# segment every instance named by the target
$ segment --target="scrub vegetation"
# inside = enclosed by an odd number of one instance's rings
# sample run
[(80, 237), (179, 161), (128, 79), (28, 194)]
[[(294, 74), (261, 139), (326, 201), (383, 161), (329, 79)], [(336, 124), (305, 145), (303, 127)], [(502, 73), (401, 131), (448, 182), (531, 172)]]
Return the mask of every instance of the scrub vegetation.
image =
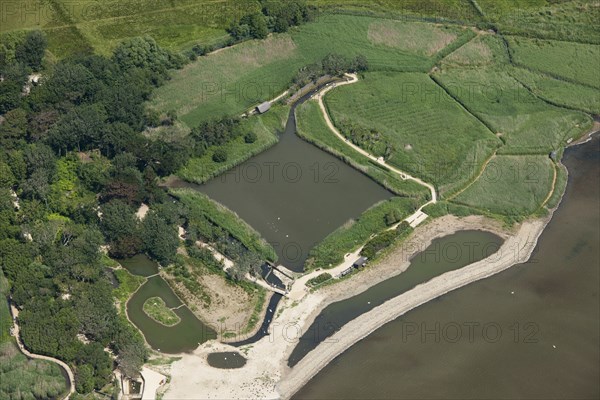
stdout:
[(210, 243), (219, 236), (219, 232), (215, 232), (215, 227), (221, 228), (222, 232), (236, 239), (247, 249), (254, 251), (270, 261), (276, 261), (276, 256), (275, 251), (271, 245), (267, 243), (255, 230), (242, 220), (234, 213), (222, 205), (212, 200), (205, 195), (196, 191), (188, 189), (174, 189), (170, 192), (175, 196), (185, 205), (189, 208), (189, 222), (197, 231), (200, 236), (207, 238)]
[(10, 329), (12, 325), (12, 319), (6, 299), (9, 290), (8, 283), (0, 266), (0, 398), (7, 399), (19, 398), (24, 399), (34, 399), (57, 398), (66, 392), (66, 381), (59, 366), (52, 362), (30, 359), (21, 353), (10, 334)]

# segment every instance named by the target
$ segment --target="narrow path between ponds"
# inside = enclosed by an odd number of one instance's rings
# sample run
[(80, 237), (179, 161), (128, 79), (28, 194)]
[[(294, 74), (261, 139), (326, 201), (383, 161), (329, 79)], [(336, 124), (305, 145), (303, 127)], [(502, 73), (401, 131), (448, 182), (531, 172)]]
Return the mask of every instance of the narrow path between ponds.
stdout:
[(59, 365), (66, 373), (68, 378), (68, 384), (69, 388), (68, 394), (64, 398), (64, 400), (68, 400), (71, 395), (75, 393), (75, 380), (74, 375), (71, 369), (67, 364), (62, 361), (55, 358), (50, 357), (42, 355), (35, 354), (28, 351), (24, 346), (21, 340), (20, 335), (20, 328), (17, 322), (17, 320), (19, 313), (18, 309), (12, 304), (10, 306), (11, 312), (13, 319), (13, 327), (12, 334), (16, 339), (17, 344), (21, 352), (28, 357), (34, 359), (38, 359), (47, 361), (52, 362)]

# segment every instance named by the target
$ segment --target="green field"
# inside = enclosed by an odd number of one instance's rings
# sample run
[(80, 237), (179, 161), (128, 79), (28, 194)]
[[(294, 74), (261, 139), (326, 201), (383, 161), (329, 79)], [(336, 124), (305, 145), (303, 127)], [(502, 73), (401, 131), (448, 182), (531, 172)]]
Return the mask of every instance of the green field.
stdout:
[(278, 259), (272, 246), (265, 241), (256, 231), (234, 213), (222, 205), (212, 200), (202, 193), (189, 189), (172, 189), (171, 193), (176, 197), (185, 205), (190, 208), (190, 214), (197, 214), (202, 215), (214, 224), (220, 227), (233, 237), (238, 240), (248, 249), (254, 251), (266, 259), (273, 261)]
[(387, 146), (391, 146), (393, 150), (388, 160), (395, 166), (435, 184), (443, 191), (472, 178), (477, 172), (479, 167), (493, 152), (500, 142), (484, 125), (466, 111), (442, 89), (426, 74), (406, 73), (369, 73), (357, 83), (337, 89), (326, 97), (326, 104), (334, 121), (345, 135), (344, 127), (350, 124), (357, 125), (377, 132), (372, 134), (374, 144), (367, 150), (382, 157)]
[(595, 0), (574, 0), (564, 1), (542, 0), (476, 0), (485, 14), (486, 19), (491, 22), (503, 33), (532, 37), (594, 43), (600, 43), (597, 26), (600, 19), (600, 4)]
[(362, 246), (372, 235), (380, 232), (388, 228), (385, 216), (391, 211), (396, 210), (403, 219), (409, 216), (417, 208), (415, 200), (395, 197), (387, 201), (379, 203), (363, 213), (357, 220), (351, 220), (328, 236), (310, 251), (308, 260), (305, 265), (305, 270), (310, 270), (320, 268), (330, 268), (339, 265), (344, 259), (345, 254), (353, 251)]
[(500, 64), (508, 62), (508, 55), (505, 47), (501, 39), (497, 35), (481, 34), (449, 55), (441, 61), (442, 68), (453, 68), (476, 67), (481, 67), (496, 64)]
[(580, 112), (568, 110), (550, 105), (534, 96), (503, 69), (487, 68), (488, 69), (454, 70), (442, 71), (434, 76), (449, 92), (489, 126), (500, 136), (505, 144), (498, 153), (525, 154), (546, 154), (566, 144), (568, 139), (578, 137), (591, 126), (592, 120), (588, 115)]
[(442, 1), (436, 0), (328, 0), (308, 0), (309, 4), (315, 4), (322, 8), (323, 12), (328, 12), (331, 10), (347, 10), (351, 12), (362, 13), (371, 15), (394, 16), (406, 16), (410, 17), (443, 20), (468, 21), (479, 21), (481, 17), (470, 0), (446, 0)]
[(536, 96), (550, 103), (565, 107), (579, 110), (596, 115), (600, 115), (600, 90), (593, 88), (553, 78), (547, 75), (520, 68), (516, 68), (509, 71), (511, 76), (525, 86)]
[(518, 65), (549, 74), (554, 77), (594, 87), (600, 90), (600, 45), (583, 44), (567, 42), (509, 37), (508, 40), (514, 61)]
[[(222, 116), (241, 114), (262, 101), (274, 98), (288, 88), (294, 76), (300, 68), (319, 61), (332, 52), (351, 57), (361, 54), (367, 57), (372, 70), (416, 71), (426, 72), (434, 65), (438, 52), (450, 43), (464, 41), (473, 35), (470, 30), (454, 27), (448, 28), (416, 22), (403, 22), (356, 16), (327, 15), (314, 22), (296, 28), (285, 34), (274, 35), (263, 41), (249, 41), (204, 57), (174, 73), (171, 81), (156, 91), (149, 106), (159, 111), (176, 110), (179, 118), (190, 128), (205, 120)], [(405, 35), (418, 30), (419, 34)], [(394, 40), (390, 41), (387, 36), (391, 34)]]
[(376, 181), (396, 194), (406, 196), (424, 198), (429, 195), (429, 191), (424, 187), (412, 181), (404, 181), (398, 177), (398, 175), (373, 162), (368, 158), (354, 150), (342, 141), (331, 132), (326, 123), (320, 108), (316, 101), (308, 101), (302, 105), (296, 110), (298, 135), (322, 149), (337, 156), (353, 167), (363, 172)]
[[(50, 44), (50, 51), (58, 57), (84, 52), (110, 53), (117, 43), (125, 39), (138, 36), (151, 35), (161, 46), (174, 50), (186, 49), (197, 43), (206, 44), (223, 43), (227, 38), (226, 29), (234, 19), (251, 11), (260, 11), (260, 3), (256, 0), (172, 0), (168, 1), (154, 0), (135, 1), (131, 0), (83, 0), (74, 2), (66, 0), (17, 0), (8, 2), (0, 9), (0, 33), (32, 29), (42, 29), (47, 33)], [(356, 12), (389, 16), (411, 15), (417, 18), (432, 18), (458, 20), (478, 20), (479, 16), (468, 0), (449, 0), (442, 3), (437, 0), (416, 1), (376, 0), (363, 1), (321, 0), (309, 0), (308, 4), (322, 7), (325, 15), (340, 8)]]
[(228, 158), (226, 162), (220, 163), (215, 162), (212, 158), (215, 149), (211, 148), (201, 157), (193, 158), (178, 172), (178, 176), (187, 181), (201, 184), (206, 182), (212, 178), (240, 164), (255, 155), (274, 145), (278, 142), (277, 132), (282, 131), (285, 127), (289, 111), (289, 107), (280, 106), (272, 109), (266, 114), (241, 121), (245, 131), (251, 131), (257, 134), (257, 140), (250, 144), (245, 142), (244, 137), (240, 137), (224, 145), (219, 147), (227, 152)]
[(480, 209), (485, 212), (512, 217), (530, 215), (536, 212), (551, 193), (554, 176), (554, 165), (548, 156), (498, 156), (491, 160), (481, 178), (454, 199), (455, 202)]
[[(127, 38), (148, 35), (154, 37), (161, 46), (174, 50), (179, 50), (190, 47), (195, 43), (210, 44), (225, 40), (227, 35), (225, 31), (235, 16), (250, 9), (258, 9), (257, 3), (253, 1), (173, 0), (167, 2), (158, 0), (132, 1), (110, 0), (106, 1), (84, 0), (75, 2), (66, 0), (19, 0), (8, 3), (3, 9), (1, 32), (35, 28), (44, 30), (48, 36), (50, 45), (49, 50), (60, 58), (74, 53), (94, 51), (101, 54), (109, 54), (118, 43)], [(22, 12), (23, 7), (30, 12)]]

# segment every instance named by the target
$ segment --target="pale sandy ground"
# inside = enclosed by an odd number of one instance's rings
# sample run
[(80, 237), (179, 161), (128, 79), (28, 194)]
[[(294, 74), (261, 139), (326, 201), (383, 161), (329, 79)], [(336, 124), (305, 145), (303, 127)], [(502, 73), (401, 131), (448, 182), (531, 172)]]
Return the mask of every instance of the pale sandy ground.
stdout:
[[(170, 386), (164, 396), (164, 400), (197, 399), (268, 399), (289, 398), (335, 357), (384, 324), (420, 305), (467, 284), (493, 275), (529, 258), (549, 218), (525, 222), (509, 233), (495, 222), (481, 217), (458, 218), (447, 216), (417, 228), (410, 239), (374, 266), (347, 280), (307, 295), (299, 301), (284, 298), (271, 328), (271, 335), (242, 349), (249, 361), (242, 369), (224, 370), (210, 367), (206, 361), (207, 354), (216, 351), (236, 351), (234, 347), (214, 342), (203, 343), (194, 353), (185, 355), (172, 365)], [(354, 296), (374, 285), (404, 271), (408, 266), (412, 256), (429, 246), (433, 239), (449, 235), (458, 230), (479, 229), (491, 231), (504, 237), (506, 241), (497, 253), (486, 259), (458, 270), (446, 273), (386, 302), (345, 325), (335, 335), (311, 352), (292, 369), (287, 367), (287, 360), (303, 330), (308, 328), (320, 311), (330, 303)]]
[(141, 372), (141, 374), (144, 380), (144, 387), (143, 391), (142, 400), (155, 400), (157, 396), (156, 395), (157, 390), (166, 382), (166, 377), (159, 373), (146, 367), (144, 367)]

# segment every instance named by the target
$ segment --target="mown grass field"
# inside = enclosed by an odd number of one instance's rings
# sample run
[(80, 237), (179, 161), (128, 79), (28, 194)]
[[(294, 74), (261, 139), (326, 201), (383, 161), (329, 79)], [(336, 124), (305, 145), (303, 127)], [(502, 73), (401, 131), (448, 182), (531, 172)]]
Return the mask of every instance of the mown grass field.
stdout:
[(568, 42), (509, 37), (508, 40), (515, 64), (549, 74), (554, 77), (594, 87), (600, 90), (600, 45), (583, 44)]
[(453, 200), (458, 203), (477, 208), (483, 211), (503, 216), (516, 217), (530, 215), (538, 211), (551, 192), (554, 178), (554, 165), (548, 156), (499, 156), (490, 161), (483, 174), (476, 182)]
[(396, 197), (389, 200), (378, 204), (366, 211), (356, 220), (351, 220), (343, 226), (339, 228), (328, 236), (309, 252), (309, 258), (306, 263), (305, 269), (310, 270), (320, 268), (330, 268), (339, 265), (344, 259), (345, 254), (354, 251), (365, 243), (373, 234), (381, 232), (387, 228), (385, 217), (390, 211), (396, 210), (403, 219), (409, 216), (418, 207), (416, 201), (409, 199)]
[(265, 241), (257, 232), (233, 212), (224, 206), (212, 200), (202, 193), (189, 189), (171, 189), (171, 194), (178, 198), (181, 202), (192, 210), (192, 213), (196, 213), (204, 215), (210, 221), (223, 229), (233, 237), (240, 241), (246, 248), (254, 251), (268, 260), (275, 261), (277, 258), (275, 251), (272, 246)]
[(356, 124), (375, 131), (381, 138), (370, 150), (382, 157), (386, 146), (392, 146), (393, 150), (388, 160), (397, 167), (433, 183), (443, 190), (448, 190), (453, 186), (472, 178), (483, 163), (501, 143), (483, 124), (467, 112), (426, 74), (406, 73), (369, 73), (357, 83), (334, 90), (326, 98), (327, 107), (336, 125), (342, 128), (349, 123)]
[(473, 113), (499, 134), (505, 144), (498, 153), (539, 154), (547, 154), (565, 144), (569, 138), (579, 137), (592, 123), (592, 119), (586, 114), (553, 106), (537, 98), (511, 76), (505, 69), (493, 68), (449, 70), (438, 72), (435, 77), (444, 87)]
[(226, 162), (220, 163), (215, 162), (212, 157), (215, 149), (211, 148), (201, 157), (193, 158), (178, 172), (178, 176), (187, 181), (201, 184), (206, 182), (212, 178), (242, 163), (251, 157), (261, 152), (274, 145), (278, 142), (277, 132), (282, 131), (285, 127), (289, 111), (289, 107), (279, 106), (273, 108), (266, 114), (249, 119), (243, 120), (242, 125), (246, 131), (251, 131), (257, 134), (257, 140), (250, 144), (245, 142), (244, 137), (240, 137), (224, 145), (219, 147), (227, 152), (228, 158)]
[(195, 43), (210, 44), (226, 39), (225, 30), (234, 18), (251, 9), (259, 9), (256, 1), (174, 0), (168, 1), (154, 0), (134, 1), (110, 0), (106, 1), (90, 0), (73, 1), (63, 0), (17, 0), (6, 3), (2, 8), (0, 32), (28, 29), (42, 29), (47, 33), (50, 45), (49, 50), (59, 57), (81, 52), (95, 52), (108, 55), (117, 44), (124, 39), (137, 36), (150, 35), (155, 38), (160, 45), (173, 50), (179, 50), (190, 47)]
[(317, 5), (325, 12), (333, 10), (348, 10), (354, 12), (360, 13), (390, 16), (402, 16), (440, 20), (469, 21), (479, 21), (481, 17), (470, 0), (446, 0), (442, 1), (436, 0), (328, 0), (309, 0), (309, 4), (313, 4)]
[[(6, 3), (0, 9), (0, 33), (31, 29), (42, 29), (47, 33), (50, 43), (50, 51), (59, 57), (84, 52), (110, 53), (116, 44), (124, 39), (137, 36), (150, 35), (162, 46), (174, 50), (186, 49), (197, 43), (206, 44), (221, 43), (227, 38), (226, 29), (233, 20), (251, 11), (260, 10), (260, 3), (256, 0), (141, 0), (82, 0), (78, 1), (60, 0), (14, 0)], [(321, 7), (321, 13), (328, 15), (334, 10), (342, 9), (362, 13), (390, 16), (409, 15), (419, 18), (447, 19), (464, 21), (480, 19), (469, 0), (450, 0), (442, 2), (435, 0), (366, 0), (359, 1), (325, 0), (308, 0), (309, 4)]]
[(315, 22), (293, 29), (287, 34), (275, 35), (263, 41), (249, 41), (204, 57), (175, 73), (168, 84), (158, 89), (149, 105), (161, 112), (173, 109), (188, 127), (192, 127), (205, 120), (226, 115), (241, 114), (262, 101), (274, 98), (288, 88), (292, 79), (299, 69), (309, 64), (318, 62), (331, 52), (351, 57), (361, 54), (367, 57), (372, 70), (415, 71), (427, 72), (434, 64), (441, 50), (471, 37), (472, 31), (455, 27), (445, 27), (417, 22), (405, 22), (366, 17), (335, 15), (325, 15)]
[(530, 90), (536, 96), (550, 103), (565, 107), (579, 110), (596, 115), (600, 115), (600, 90), (598, 89), (554, 78), (546, 75), (521, 68), (516, 68), (510, 71), (510, 75)]
[(38, 360), (29, 359), (19, 351), (9, 331), (12, 324), (12, 319), (6, 298), (9, 288), (1, 267), (0, 270), (0, 399), (42, 399), (57, 398), (66, 391), (66, 382), (59, 367), (54, 363)]
[(429, 193), (426, 188), (412, 181), (404, 181), (395, 174), (374, 163), (368, 158), (354, 150), (334, 135), (332, 133), (326, 123), (320, 108), (316, 101), (308, 101), (302, 105), (296, 110), (298, 135), (322, 149), (339, 157), (347, 163), (357, 169), (362, 171), (376, 181), (393, 192), (399, 195), (409, 196), (419, 198), (425, 198)]
[(489, 34), (481, 34), (446, 57), (440, 63), (442, 68), (453, 68), (476, 67), (481, 67), (500, 64), (508, 62), (508, 56), (506, 48), (498, 36)]
[(485, 15), (485, 20), (492, 22), (502, 33), (532, 37), (588, 43), (600, 43), (597, 27), (600, 16), (600, 4), (595, 0), (575, 0), (563, 1), (541, 0), (476, 0)]

